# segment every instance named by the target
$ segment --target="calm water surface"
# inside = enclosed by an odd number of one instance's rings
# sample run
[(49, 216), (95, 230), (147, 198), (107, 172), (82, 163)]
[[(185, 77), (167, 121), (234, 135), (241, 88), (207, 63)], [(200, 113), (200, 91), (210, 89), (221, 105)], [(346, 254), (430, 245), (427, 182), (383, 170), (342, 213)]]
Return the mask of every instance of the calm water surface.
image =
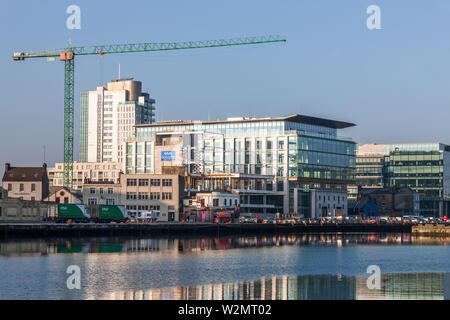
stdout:
[[(409, 234), (329, 234), (325, 235), (293, 235), (260, 237), (250, 236), (215, 238), (103, 238), (0, 241), (0, 299), (222, 299), (419, 299), (450, 299), (450, 249), (445, 239), (412, 238)], [(81, 290), (69, 290), (66, 283), (69, 276), (66, 271), (70, 265), (79, 265), (81, 272)], [(380, 289), (367, 289), (367, 268), (371, 265), (378, 265), (382, 272)]]

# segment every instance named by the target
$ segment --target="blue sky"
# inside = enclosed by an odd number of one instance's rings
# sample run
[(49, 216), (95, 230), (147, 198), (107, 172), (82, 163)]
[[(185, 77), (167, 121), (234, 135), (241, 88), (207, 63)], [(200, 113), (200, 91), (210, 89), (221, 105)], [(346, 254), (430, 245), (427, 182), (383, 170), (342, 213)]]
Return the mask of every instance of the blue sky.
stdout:
[[(382, 143), (438, 141), (450, 144), (450, 134), (447, 123), (450, 116), (450, 0), (399, 0), (393, 1), (369, 0), (239, 0), (145, 1), (139, 0), (117, 1), (22, 1), (0, 0), (0, 105), (0, 163), (10, 162), (14, 165), (40, 165), (43, 160), (43, 146), (46, 145), (46, 160), (50, 165), (63, 160), (63, 66), (61, 62), (48, 62), (43, 59), (13, 62), (10, 55), (15, 51), (37, 51), (65, 47), (70, 37), (73, 45), (86, 45), (141, 42), (160, 42), (230, 38), (245, 36), (279, 34), (287, 38), (288, 43), (267, 45), (172, 52), (113, 55), (102, 57), (80, 57), (76, 62), (76, 123), (79, 117), (79, 91), (93, 89), (97, 86), (117, 77), (118, 64), (121, 63), (122, 77), (132, 77), (143, 82), (144, 88), (156, 99), (157, 119), (214, 119), (235, 116), (278, 116), (298, 113), (352, 122), (358, 125), (341, 133), (360, 143)], [(67, 30), (66, 25), (66, 8), (73, 3), (81, 7), (81, 30)], [(367, 7), (373, 3), (381, 8), (381, 30), (367, 30)], [(78, 159), (78, 128), (76, 126), (75, 158)]]

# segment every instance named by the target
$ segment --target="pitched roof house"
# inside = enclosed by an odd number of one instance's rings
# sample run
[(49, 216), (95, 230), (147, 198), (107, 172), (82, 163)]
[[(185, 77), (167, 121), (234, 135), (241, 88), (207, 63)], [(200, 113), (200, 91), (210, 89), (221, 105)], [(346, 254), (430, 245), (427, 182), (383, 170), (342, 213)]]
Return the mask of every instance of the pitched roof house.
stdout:
[(9, 198), (20, 198), (24, 200), (33, 200), (40, 201), (49, 195), (49, 186), (47, 172), (47, 165), (44, 163), (42, 167), (12, 167), (9, 163), (5, 163), (5, 170), (2, 181), (2, 187), (8, 191)]

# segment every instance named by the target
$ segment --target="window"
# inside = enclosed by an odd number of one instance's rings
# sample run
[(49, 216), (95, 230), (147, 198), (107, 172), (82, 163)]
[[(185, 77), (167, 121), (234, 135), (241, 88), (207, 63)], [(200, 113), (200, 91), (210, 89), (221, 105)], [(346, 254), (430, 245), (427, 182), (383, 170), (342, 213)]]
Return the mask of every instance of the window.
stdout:
[(161, 180), (159, 179), (151, 179), (151, 186), (160, 186), (161, 184)]
[(24, 191), (24, 184), (21, 183), (20, 186), (20, 190), (21, 192)]
[(162, 179), (162, 185), (167, 187), (168, 186), (172, 186), (172, 179)]
[(139, 179), (139, 186), (148, 186), (149, 184), (149, 183), (148, 179)]
[(163, 192), (162, 195), (162, 200), (172, 200), (172, 193), (168, 192)]
[(88, 201), (88, 205), (96, 205), (97, 203), (97, 199), (95, 198), (89, 198)]
[(99, 191), (100, 194), (103, 194), (103, 188), (100, 188)]
[(106, 205), (115, 205), (115, 199), (106, 199)]
[(141, 200), (148, 200), (148, 194), (143, 192), (139, 192), (138, 195), (138, 199)]
[(2, 207), (0, 207), (0, 218), (2, 215)]
[(35, 192), (36, 190), (36, 186), (33, 182), (33, 184), (31, 184), (31, 192)]
[(113, 188), (108, 188), (107, 191), (108, 194), (113, 194)]
[(126, 199), (129, 200), (136, 200), (137, 198), (137, 194), (134, 192), (127, 192)]
[(218, 207), (219, 205), (219, 199), (213, 199), (213, 207)]
[(127, 179), (127, 186), (136, 186), (137, 184), (137, 179)]
[(90, 194), (95, 194), (95, 188), (90, 188)]
[(12, 184), (8, 184), (8, 191), (12, 191)]
[(35, 197), (31, 197), (31, 201), (35, 201)]
[[(69, 199), (70, 198), (66, 197), (64, 199), (64, 204), (68, 204), (69, 203)], [(32, 200), (33, 200), (33, 199), (32, 198)]]
[(160, 193), (158, 192), (150, 192), (150, 200), (160, 200)]

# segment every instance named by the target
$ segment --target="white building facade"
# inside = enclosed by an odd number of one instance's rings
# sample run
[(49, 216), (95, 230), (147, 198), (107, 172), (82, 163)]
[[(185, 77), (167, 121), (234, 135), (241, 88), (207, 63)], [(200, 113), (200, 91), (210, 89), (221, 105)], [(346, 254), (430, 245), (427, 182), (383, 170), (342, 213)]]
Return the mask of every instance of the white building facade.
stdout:
[(126, 139), (134, 136), (134, 126), (138, 124), (150, 124), (154, 122), (155, 116), (155, 100), (150, 98), (148, 93), (142, 92), (142, 83), (131, 79), (121, 79), (112, 81), (107, 83), (106, 87), (98, 87), (96, 91), (81, 92), (80, 101), (80, 153), (79, 158), (80, 162), (123, 162), (123, 156), (122, 144)]
[[(120, 175), (122, 172), (122, 164), (118, 163), (105, 163), (97, 162), (93, 163), (81, 162), (74, 162), (73, 167), (73, 189), (80, 191), (83, 189), (83, 185), (86, 181), (109, 182), (119, 183), (120, 179)], [(47, 171), (50, 187), (63, 187), (64, 178), (64, 163), (56, 163), (54, 168), (48, 168)]]

